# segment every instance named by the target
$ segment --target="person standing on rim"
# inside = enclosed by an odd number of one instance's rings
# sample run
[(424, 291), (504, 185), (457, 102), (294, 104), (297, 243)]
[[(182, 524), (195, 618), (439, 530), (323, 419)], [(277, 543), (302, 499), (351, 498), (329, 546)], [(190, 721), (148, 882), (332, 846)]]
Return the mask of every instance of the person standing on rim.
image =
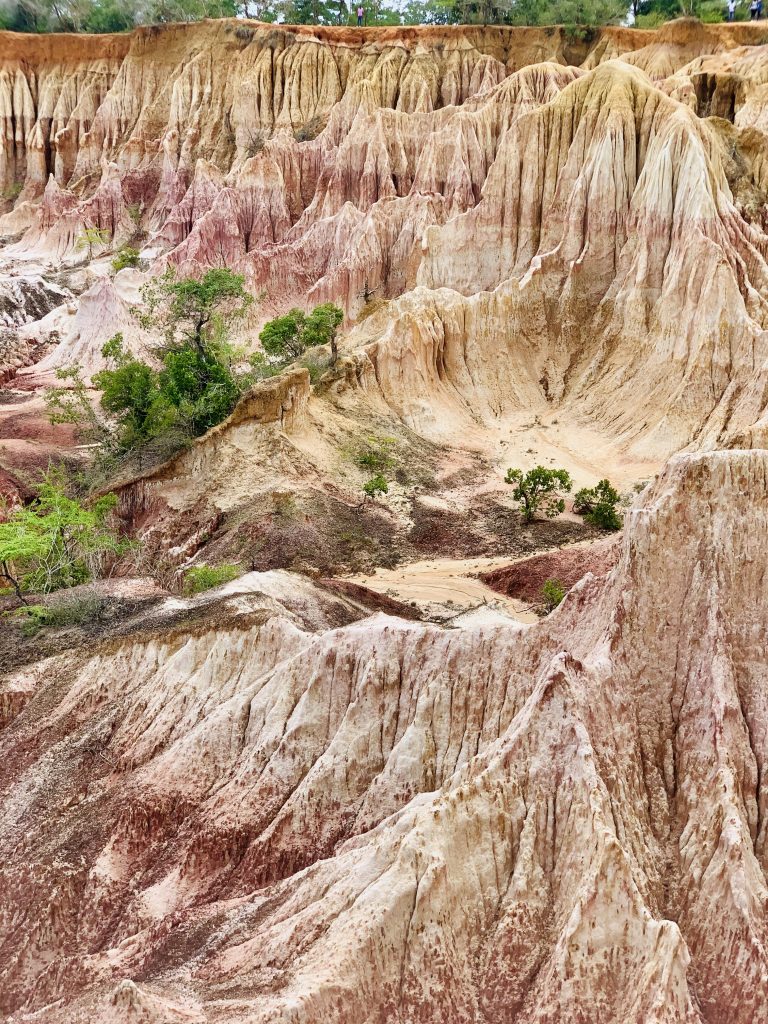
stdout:
[(357, 10), (357, 23), (358, 27), (362, 26), (363, 24), (364, 9), (362, 5), (358, 5)]
[(727, 20), (730, 22), (734, 21), (736, 4), (736, 0), (728, 0), (727, 9)]

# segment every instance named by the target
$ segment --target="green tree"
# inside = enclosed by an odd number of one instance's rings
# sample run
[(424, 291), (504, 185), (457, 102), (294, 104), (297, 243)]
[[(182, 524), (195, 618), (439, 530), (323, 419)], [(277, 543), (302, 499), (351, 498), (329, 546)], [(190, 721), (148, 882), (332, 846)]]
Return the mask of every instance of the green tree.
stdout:
[(297, 358), (303, 354), (305, 347), (303, 343), (303, 332), (306, 316), (302, 310), (295, 308), (283, 316), (274, 319), (266, 324), (259, 335), (264, 351), (269, 355), (281, 358)]
[(108, 231), (95, 227), (86, 227), (78, 237), (75, 244), (76, 249), (80, 250), (87, 249), (89, 262), (93, 259), (94, 248), (100, 248), (106, 245), (109, 241), (110, 236)]
[(101, 446), (107, 443), (110, 432), (108, 426), (97, 414), (91, 398), (92, 393), (84, 380), (81, 366), (76, 365), (58, 369), (55, 374), (56, 379), (63, 382), (61, 386), (56, 386), (47, 390), (44, 397), (49, 421), (53, 424), (69, 424), (75, 427), (81, 440), (85, 442)]
[(265, 325), (259, 336), (264, 350), (267, 354), (287, 361), (298, 358), (309, 348), (321, 345), (330, 345), (332, 363), (339, 357), (336, 337), (338, 329), (343, 320), (343, 310), (331, 303), (326, 303), (318, 306), (308, 315), (298, 308), (293, 309), (283, 316), (276, 318)]
[(608, 479), (601, 479), (594, 488), (583, 488), (575, 494), (573, 507), (574, 511), (584, 516), (585, 520), (605, 530), (616, 530), (622, 527), (622, 518), (616, 509), (621, 501), (621, 495), (610, 483)]
[(158, 23), (191, 22), (207, 18), (214, 18), (233, 17), (237, 12), (237, 6), (233, 0), (150, 0), (146, 7), (142, 20), (146, 23)]
[(101, 408), (111, 416), (114, 424), (113, 437), (120, 451), (126, 452), (145, 443), (167, 426), (171, 410), (167, 396), (161, 390), (159, 373), (149, 365), (132, 357), (125, 349), (123, 335), (119, 332), (104, 345), (102, 353), (108, 361), (108, 368), (93, 376), (93, 384), (101, 390)]
[(333, 0), (289, 0), (285, 5), (285, 23), (290, 24), (322, 24), (329, 25), (338, 23), (339, 4)]
[(17, 0), (17, 2), (4, 5), (0, 5), (0, 29), (22, 32), (45, 32), (50, 30), (44, 4), (39, 0)]
[[(245, 315), (253, 299), (244, 289), (244, 277), (223, 268), (207, 270), (201, 279), (176, 279), (173, 269), (141, 289), (147, 308), (137, 314), (145, 328), (159, 330), (164, 336), (164, 345), (161, 350), (163, 366), (157, 380), (160, 395), (189, 423), (192, 434), (197, 436), (222, 420), (232, 409), (243, 389), (233, 368), (234, 352), (228, 340), (229, 332), (235, 321)], [(100, 375), (102, 385), (106, 379)]]
[(499, 3), (494, 0), (482, 0), (477, 6), (477, 0), (471, 0), (468, 12), (469, 20), (480, 20), (484, 22), (505, 23), (516, 25), (562, 25), (582, 28), (620, 22), (625, 18), (627, 6), (624, 0), (545, 0), (515, 0)]
[(280, 13), (277, 5), (268, 0), (246, 0), (240, 5), (239, 9), (245, 19), (251, 19), (266, 23), (272, 23), (276, 21)]
[(437, 8), (434, 3), (423, 0), (409, 0), (402, 8), (401, 17), (401, 22), (405, 25), (434, 24), (448, 23), (445, 7)]
[[(433, 0), (425, 5), (425, 15), (429, 23), (470, 24), (502, 24), (510, 21), (514, 7), (514, 0)], [(415, 13), (415, 6), (410, 13)]]
[(519, 469), (508, 469), (504, 481), (514, 487), (513, 495), (522, 508), (524, 522), (528, 523), (533, 520), (537, 512), (541, 512), (549, 518), (553, 518), (562, 513), (566, 507), (562, 494), (570, 492), (573, 483), (567, 471), (563, 469), (549, 469), (539, 465), (525, 473)]
[[(719, 14), (716, 20), (723, 20), (723, 10), (726, 5), (722, 3), (715, 4), (710, 0), (631, 0), (631, 8), (638, 27), (647, 28), (653, 28), (667, 21), (678, 18), (682, 15), (689, 16), (697, 16), (705, 20), (713, 20), (708, 15), (712, 10), (717, 10)], [(741, 17), (748, 17), (748, 0), (745, 0), (741, 8), (737, 7), (737, 21)]]
[(329, 345), (331, 350), (331, 358), (332, 366), (337, 362), (338, 356), (337, 330), (343, 321), (344, 314), (342, 310), (333, 303), (324, 303), (314, 308), (304, 322), (303, 340), (305, 347), (314, 347), (322, 345)]
[(81, 30), (90, 33), (117, 33), (131, 30), (136, 24), (136, 10), (132, 4), (116, 0), (94, 0), (88, 5)]
[(200, 279), (190, 278), (177, 279), (174, 268), (169, 267), (165, 274), (148, 282), (142, 289), (142, 298), (147, 308), (135, 310), (144, 328), (158, 330), (163, 334), (167, 348), (173, 348), (185, 343), (197, 349), (201, 354), (223, 348), (222, 337), (237, 319), (245, 315), (253, 300), (244, 289), (244, 277), (224, 268), (209, 269)]
[(64, 476), (60, 471), (49, 469), (43, 479), (36, 499), (28, 505), (7, 511), (6, 521), (0, 523), (0, 577), (9, 582), (21, 604), (27, 604), (24, 592), (37, 591), (46, 592), (86, 582), (94, 576), (105, 554), (120, 555), (129, 545), (119, 537), (110, 520), (118, 499), (113, 493), (103, 496), (87, 507), (66, 494)]
[(57, 373), (64, 386), (50, 389), (45, 396), (50, 421), (75, 424), (82, 437), (98, 445), (95, 462), (102, 477), (108, 479), (134, 455), (141, 471), (146, 457), (155, 462), (171, 456), (191, 440), (228, 416), (243, 391), (252, 384), (258, 372), (240, 373), (234, 367), (239, 356), (228, 341), (231, 324), (246, 311), (252, 300), (243, 289), (243, 278), (226, 270), (209, 270), (200, 280), (177, 280), (173, 271), (149, 283), (142, 291), (147, 308), (134, 311), (144, 326), (162, 332), (163, 343), (157, 350), (157, 363), (153, 366), (127, 352), (121, 333), (110, 339), (102, 349), (108, 367), (93, 376), (93, 384), (101, 391), (100, 412), (95, 410), (79, 366)]
[(167, 351), (163, 359), (164, 367), (159, 376), (159, 387), (162, 398), (166, 400), (188, 419), (194, 436), (198, 436), (220, 422), (232, 411), (241, 391), (232, 368), (223, 360), (218, 352), (212, 349), (199, 349), (188, 344)]

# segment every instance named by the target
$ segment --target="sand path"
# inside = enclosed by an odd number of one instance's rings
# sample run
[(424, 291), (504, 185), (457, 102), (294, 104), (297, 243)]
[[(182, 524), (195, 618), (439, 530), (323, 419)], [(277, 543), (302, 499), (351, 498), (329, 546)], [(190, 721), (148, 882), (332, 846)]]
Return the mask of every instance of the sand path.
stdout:
[(372, 574), (352, 577), (353, 581), (377, 592), (417, 606), (427, 618), (447, 622), (472, 609), (481, 607), (523, 623), (529, 624), (538, 620), (536, 613), (524, 602), (499, 594), (473, 575), (507, 565), (516, 560), (507, 556), (495, 558), (487, 557), (461, 559), (437, 558), (414, 562), (391, 569), (377, 568)]

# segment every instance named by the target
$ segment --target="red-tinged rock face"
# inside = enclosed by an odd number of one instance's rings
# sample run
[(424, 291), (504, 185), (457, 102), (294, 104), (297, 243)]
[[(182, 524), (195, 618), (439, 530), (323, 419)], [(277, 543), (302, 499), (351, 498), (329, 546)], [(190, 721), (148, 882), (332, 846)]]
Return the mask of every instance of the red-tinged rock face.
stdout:
[[(140, 31), (105, 44), (104, 54), (73, 38), (57, 55), (33, 37), (13, 37), (3, 52), (2, 103), (9, 125), (0, 135), (0, 173), (14, 209), (0, 219), (0, 230), (22, 236), (0, 252), (0, 260), (84, 261), (83, 228), (99, 227), (113, 248), (138, 243), (154, 273), (168, 264), (192, 275), (223, 264), (243, 273), (258, 302), (244, 339), (253, 348), (261, 322), (292, 307), (337, 301), (360, 327), (341, 342), (359, 363), (356, 378), (399, 419), (434, 442), (529, 408), (557, 405), (595, 425), (633, 458), (657, 463), (685, 445), (761, 444), (765, 433), (766, 246), (760, 200), (766, 188), (763, 83), (766, 55), (759, 25), (704, 26), (686, 20), (653, 33), (604, 28), (578, 46), (562, 29), (448, 28), (367, 31), (271, 27), (224, 21)], [(140, 349), (140, 331), (113, 302), (108, 315), (92, 317), (95, 329), (66, 336), (46, 365), (82, 364), (93, 373), (113, 318)], [(385, 319), (370, 320), (371, 301), (389, 304)]]
[[(682, 448), (627, 514), (623, 537), (583, 554), (557, 551), (503, 570), (504, 585), (531, 599), (551, 575), (573, 586), (561, 607), (535, 625), (471, 613), (450, 629), (399, 616), (392, 594), (374, 601), (358, 581), (329, 587), (287, 571), (250, 572), (221, 591), (188, 600), (121, 581), (124, 617), (40, 639), (45, 658), (3, 618), (0, 689), (0, 1008), (10, 1021), (52, 1024), (502, 1024), (755, 1024), (768, 1006), (765, 761), (768, 737), (765, 691), (768, 557), (768, 238), (764, 44), (761, 26), (677, 23), (654, 33), (604, 28), (582, 42), (561, 28), (319, 29), (225, 21), (147, 29), (100, 41), (0, 35), (0, 303), (0, 376), (0, 493), (23, 501), (30, 473), (78, 442), (74, 430), (47, 422), (42, 393), (60, 370), (79, 364), (87, 382), (104, 366), (103, 343), (119, 330), (130, 353), (151, 360), (153, 340), (135, 314), (144, 281), (169, 266), (186, 276), (231, 266), (258, 299), (232, 341), (254, 350), (261, 323), (291, 307), (338, 301), (347, 314), (334, 367), (294, 367), (249, 389), (227, 419), (165, 462), (110, 483), (149, 569), (172, 573), (206, 548), (211, 561), (332, 571), (342, 550), (397, 563), (396, 537), (438, 559), (459, 531), (468, 561), (519, 528), (516, 511), (492, 493), (508, 465), (567, 464), (580, 486), (619, 471), (625, 488)], [(386, 441), (394, 453), (388, 502), (361, 502), (361, 445)], [(141, 267), (113, 273), (109, 260), (122, 245), (141, 248)], [(547, 546), (536, 522), (520, 551)], [(84, 228), (101, 230), (95, 253), (82, 245)]]
[(1, 734), (3, 1009), (19, 1021), (41, 1012), (48, 1021), (325, 1021), (403, 1019), (456, 1022), (466, 1019), (552, 1021), (599, 1012), (601, 1021), (753, 1022), (766, 1002), (765, 790), (762, 769), (768, 720), (763, 697), (766, 553), (768, 537), (768, 458), (758, 451), (677, 457), (632, 511), (616, 569), (578, 585), (549, 619), (528, 629), (502, 626), (447, 630), (380, 615), (333, 631), (296, 625), (322, 593), (283, 574), (256, 574), (231, 587), (251, 591), (252, 610), (209, 612), (167, 628), (160, 608), (132, 635), (18, 670), (2, 683), (9, 723)]

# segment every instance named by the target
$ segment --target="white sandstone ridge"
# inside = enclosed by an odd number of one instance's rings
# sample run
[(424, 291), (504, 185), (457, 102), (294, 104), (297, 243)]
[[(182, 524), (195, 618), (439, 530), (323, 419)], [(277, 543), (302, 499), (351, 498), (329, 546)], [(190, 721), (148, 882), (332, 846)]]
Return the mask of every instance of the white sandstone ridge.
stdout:
[[(731, 451), (675, 457), (629, 514), (619, 564), (605, 578), (586, 577), (547, 620), (528, 628), (493, 626), (447, 630), (378, 615), (342, 628), (307, 627), (284, 584), (226, 614), (211, 603), (195, 618), (144, 629), (81, 653), (64, 653), (4, 680), (6, 694), (24, 689), (27, 701), (0, 736), (1, 999), (14, 1022), (194, 1021), (198, 1024), (328, 1024), (390, 1021), (645, 1024), (754, 1024), (768, 1005), (765, 638), (768, 625), (768, 451)], [(299, 599), (306, 608), (312, 586), (304, 584)]]

